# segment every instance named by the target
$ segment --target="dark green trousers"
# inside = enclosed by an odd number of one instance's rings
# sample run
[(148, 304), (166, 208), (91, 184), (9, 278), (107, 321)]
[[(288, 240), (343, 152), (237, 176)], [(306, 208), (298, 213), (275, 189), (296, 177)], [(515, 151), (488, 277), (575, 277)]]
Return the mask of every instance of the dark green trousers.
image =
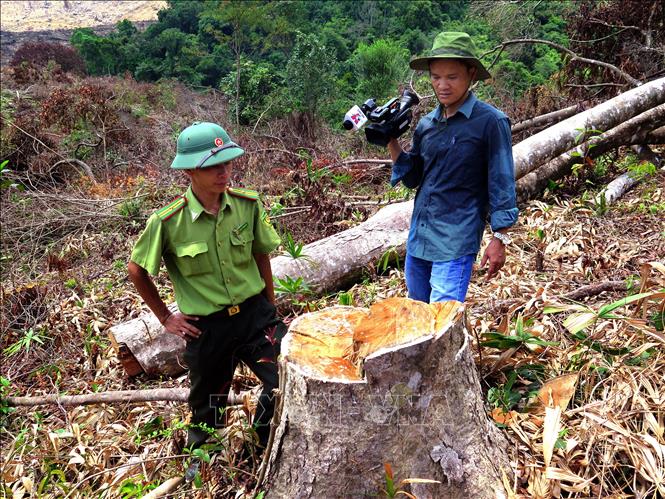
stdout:
[[(223, 426), (223, 412), (231, 386), (233, 375), (239, 362), (244, 362), (260, 380), (263, 385), (254, 420), (254, 425), (262, 447), (267, 443), (274, 406), (272, 390), (278, 387), (278, 371), (277, 360), (281, 340), (286, 332), (286, 327), (276, 316), (276, 308), (262, 295), (257, 295), (240, 304), (240, 311), (232, 316), (227, 309), (191, 322), (203, 332), (197, 339), (188, 341), (184, 355), (184, 359), (189, 369), (190, 389), (188, 400), (192, 413), (192, 424), (204, 423), (212, 428)], [(197, 428), (189, 428), (186, 447), (198, 447), (207, 439), (207, 433)]]

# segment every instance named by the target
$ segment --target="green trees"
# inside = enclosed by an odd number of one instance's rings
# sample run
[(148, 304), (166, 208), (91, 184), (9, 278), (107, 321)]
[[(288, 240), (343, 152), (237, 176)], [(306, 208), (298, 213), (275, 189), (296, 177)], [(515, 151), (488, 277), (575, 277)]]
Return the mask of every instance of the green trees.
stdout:
[(333, 54), (317, 36), (299, 33), (298, 32), (294, 49), (286, 67), (286, 82), (290, 92), (290, 96), (295, 108), (313, 116), (320, 106), (321, 102), (329, 98), (334, 89), (337, 62)]
[(357, 98), (364, 100), (370, 97), (374, 97), (381, 101), (397, 93), (397, 87), (404, 81), (409, 70), (408, 66), (409, 52), (398, 43), (390, 40), (379, 40), (369, 45), (361, 43), (353, 54), (352, 63), (357, 80), (356, 92)]
[[(463, 30), (473, 35), (482, 53), (508, 38), (539, 37), (567, 45), (565, 18), (571, 5), (565, 2), (515, 2), (504, 0), (485, 2), (462, 0), (412, 0), (408, 2), (385, 0), (310, 0), (306, 2), (289, 2), (273, 0), (171, 0), (166, 8), (159, 12), (157, 21), (141, 33), (128, 20), (118, 23), (116, 31), (105, 37), (98, 36), (89, 29), (76, 30), (71, 40), (85, 61), (88, 70), (92, 75), (131, 73), (139, 80), (157, 81), (161, 78), (177, 78), (191, 85), (202, 85), (220, 88), (232, 99), (234, 122), (248, 123), (292, 110), (326, 118), (336, 123), (340, 111), (348, 107), (351, 102), (372, 97), (383, 100), (393, 96), (410, 77), (408, 58), (429, 49), (436, 33), (443, 30)], [(493, 72), (502, 79), (495, 81), (506, 91), (518, 97), (529, 86), (547, 81), (561, 65), (561, 55), (549, 46), (515, 46), (502, 54)]]

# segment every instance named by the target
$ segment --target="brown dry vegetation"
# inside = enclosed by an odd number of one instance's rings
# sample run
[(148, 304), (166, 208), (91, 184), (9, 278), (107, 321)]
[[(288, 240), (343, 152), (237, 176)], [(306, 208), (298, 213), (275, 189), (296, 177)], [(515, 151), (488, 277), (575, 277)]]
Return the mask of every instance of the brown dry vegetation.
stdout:
[[(603, 215), (582, 192), (590, 185), (601, 186), (620, 169), (613, 160), (601, 171), (588, 171), (566, 181), (558, 191), (523, 206), (507, 265), (498, 278), (486, 284), (479, 269), (469, 292), (469, 320), (477, 341), (473, 342), (491, 414), (514, 445), (515, 480), (507, 485), (516, 497), (656, 497), (665, 488), (665, 418), (663, 392), (663, 297), (658, 295), (613, 311), (622, 318), (599, 318), (574, 337), (564, 320), (576, 311), (563, 295), (587, 284), (624, 280), (627, 289), (602, 293), (581, 301), (591, 311), (638, 291), (655, 292), (665, 287), (665, 225), (665, 173), (658, 171)], [(16, 84), (7, 68), (3, 68), (2, 151), (13, 171), (2, 175), (2, 318), (0, 322), (2, 376), (11, 382), (2, 394), (75, 393), (164, 386), (187, 386), (186, 378), (163, 380), (126, 377), (106, 337), (107, 327), (140, 314), (143, 305), (126, 278), (125, 266), (130, 249), (147, 216), (183, 190), (185, 178), (168, 169), (178, 131), (196, 119), (228, 123), (225, 100), (216, 91), (196, 93), (173, 82), (156, 85), (139, 83), (129, 78), (84, 78), (67, 75), (68, 81), (59, 83), (48, 76), (29, 86)], [(188, 457), (181, 454), (187, 410), (183, 403), (156, 403), (19, 409), (4, 417), (0, 437), (3, 460), (0, 468), (3, 496), (28, 497), (129, 497), (181, 473)], [(235, 183), (262, 191), (279, 229), (306, 243), (361, 221), (381, 202), (404, 199), (409, 193), (387, 189), (388, 170), (365, 165), (343, 166), (343, 158), (381, 156), (385, 153), (367, 149), (361, 138), (323, 132), (315, 144), (301, 141), (287, 120), (259, 129), (230, 130), (248, 152), (237, 165)], [(191, 484), (179, 490), (177, 497), (237, 497), (251, 490), (256, 478), (256, 462), (240, 459), (240, 448), (247, 435), (246, 416), (252, 405), (248, 402), (232, 410), (234, 423), (222, 432), (219, 452), (202, 468), (203, 488), (196, 490)], [(363, 282), (340, 294), (291, 306), (289, 310), (319, 309), (342, 301), (366, 307), (381, 298), (406, 295), (402, 269), (368, 268)], [(488, 346), (486, 332), (516, 336), (519, 328), (523, 336), (509, 345)], [(565, 390), (550, 379), (572, 374), (575, 388)], [(243, 371), (236, 382), (238, 390), (255, 386), (252, 377)], [(551, 432), (555, 404), (563, 405), (559, 431)], [(163, 274), (157, 282), (164, 296), (170, 298), (170, 288)], [(544, 308), (555, 304), (568, 310), (547, 315)], [(550, 460), (544, 455), (543, 445), (556, 445)], [(12, 182), (26, 186), (24, 191), (8, 185)], [(555, 344), (542, 345), (528, 337)]]

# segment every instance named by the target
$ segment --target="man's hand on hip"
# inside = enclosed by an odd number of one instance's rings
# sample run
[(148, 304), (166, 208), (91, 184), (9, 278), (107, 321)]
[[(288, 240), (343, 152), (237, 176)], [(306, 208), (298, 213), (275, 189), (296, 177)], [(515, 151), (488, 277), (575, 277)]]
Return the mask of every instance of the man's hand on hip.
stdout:
[(486, 277), (486, 281), (488, 281), (494, 277), (504, 265), (506, 260), (505, 247), (502, 242), (494, 238), (491, 241), (485, 250), (480, 265), (483, 268), (489, 260), (489, 266)]
[(186, 315), (180, 312), (175, 312), (167, 317), (163, 324), (165, 328), (168, 332), (184, 339), (187, 341), (198, 338), (201, 334), (200, 330), (187, 321), (191, 320), (195, 321), (199, 319), (196, 317)]

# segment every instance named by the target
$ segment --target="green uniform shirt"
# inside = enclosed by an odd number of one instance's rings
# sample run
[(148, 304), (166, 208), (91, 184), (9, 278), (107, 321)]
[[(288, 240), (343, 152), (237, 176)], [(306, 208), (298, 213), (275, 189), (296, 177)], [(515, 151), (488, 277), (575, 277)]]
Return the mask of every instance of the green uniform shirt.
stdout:
[(175, 292), (176, 301), (181, 312), (190, 315), (208, 315), (230, 305), (238, 304), (262, 291), (265, 285), (252, 254), (268, 254), (280, 244), (280, 238), (270, 223), (256, 192), (242, 189), (231, 189), (222, 194), (221, 205), (217, 217), (206, 212), (189, 187), (185, 195), (152, 215), (148, 220), (146, 228), (139, 238), (132, 252), (131, 260), (153, 275), (157, 275), (163, 258)]

